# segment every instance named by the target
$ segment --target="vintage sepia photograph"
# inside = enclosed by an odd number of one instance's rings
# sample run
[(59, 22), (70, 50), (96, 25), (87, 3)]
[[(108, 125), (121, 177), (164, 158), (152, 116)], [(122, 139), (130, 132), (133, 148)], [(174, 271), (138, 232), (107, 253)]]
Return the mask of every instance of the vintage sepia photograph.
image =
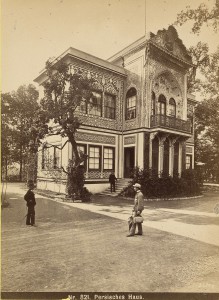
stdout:
[(219, 0), (1, 0), (1, 282), (1, 299), (114, 300), (219, 300)]

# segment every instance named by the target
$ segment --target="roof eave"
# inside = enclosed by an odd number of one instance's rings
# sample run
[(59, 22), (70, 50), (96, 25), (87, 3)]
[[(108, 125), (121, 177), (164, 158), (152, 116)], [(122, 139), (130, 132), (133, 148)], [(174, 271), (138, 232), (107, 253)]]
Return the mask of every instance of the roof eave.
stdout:
[[(54, 65), (60, 61), (60, 60), (64, 60), (68, 57), (71, 57), (77, 60), (78, 60), (94, 65), (98, 67), (112, 72), (125, 77), (127, 76), (126, 71), (124, 68), (115, 65), (110, 62), (107, 61), (94, 56), (71, 47), (68, 49), (62, 54), (53, 60), (52, 62)], [(45, 76), (46, 69), (44, 68), (40, 73), (34, 80), (35, 83), (36, 81), (39, 85), (40, 84), (44, 81), (43, 79), (46, 75)]]

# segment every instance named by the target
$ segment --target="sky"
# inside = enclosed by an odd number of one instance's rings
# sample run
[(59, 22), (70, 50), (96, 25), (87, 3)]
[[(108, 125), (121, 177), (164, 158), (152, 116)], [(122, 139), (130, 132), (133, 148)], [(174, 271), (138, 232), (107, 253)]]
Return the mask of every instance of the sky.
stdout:
[[(155, 33), (160, 29), (166, 28), (174, 22), (178, 13), (189, 5), (193, 8), (197, 8), (203, 2), (211, 8), (215, 0), (94, 0), (1, 0), (1, 90), (3, 93), (10, 92), (17, 89), (21, 84), (33, 84), (38, 87), (33, 81), (44, 67), (47, 60), (52, 57), (57, 57), (70, 47), (78, 49), (103, 59), (107, 59), (150, 31)], [(187, 48), (192, 45), (195, 45), (200, 40), (209, 44), (211, 53), (216, 50), (218, 38), (216, 34), (210, 28), (204, 28), (198, 37), (191, 33), (191, 22), (181, 27), (176, 27), (179, 36)]]

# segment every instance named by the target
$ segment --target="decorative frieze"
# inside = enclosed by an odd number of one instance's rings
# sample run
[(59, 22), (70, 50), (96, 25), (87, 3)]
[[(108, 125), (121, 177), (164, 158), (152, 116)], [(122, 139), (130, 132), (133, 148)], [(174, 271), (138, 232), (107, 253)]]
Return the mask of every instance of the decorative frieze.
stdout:
[(89, 171), (89, 179), (100, 179), (101, 177), (101, 172), (99, 171)]
[(135, 144), (136, 140), (136, 138), (133, 134), (133, 136), (124, 137), (124, 145)]
[(81, 141), (86, 142), (91, 142), (104, 144), (108, 144), (115, 145), (115, 141), (116, 141), (114, 136), (110, 136), (97, 134), (85, 133), (81, 132), (77, 132), (75, 136), (77, 142)]

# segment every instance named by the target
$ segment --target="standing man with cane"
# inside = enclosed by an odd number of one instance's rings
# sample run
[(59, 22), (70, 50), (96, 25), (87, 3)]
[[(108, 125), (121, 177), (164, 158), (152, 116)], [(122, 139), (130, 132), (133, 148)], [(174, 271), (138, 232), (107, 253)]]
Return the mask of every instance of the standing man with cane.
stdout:
[(130, 223), (130, 231), (128, 236), (127, 234), (127, 237), (131, 237), (135, 235), (136, 226), (136, 224), (137, 224), (138, 228), (138, 233), (137, 231), (136, 235), (141, 235), (143, 234), (142, 229), (142, 223), (137, 223), (134, 222), (135, 217), (140, 216), (141, 216), (141, 214), (144, 209), (144, 200), (143, 195), (141, 191), (141, 186), (139, 183), (135, 183), (133, 186), (136, 193), (133, 210), (134, 215), (132, 225)]

